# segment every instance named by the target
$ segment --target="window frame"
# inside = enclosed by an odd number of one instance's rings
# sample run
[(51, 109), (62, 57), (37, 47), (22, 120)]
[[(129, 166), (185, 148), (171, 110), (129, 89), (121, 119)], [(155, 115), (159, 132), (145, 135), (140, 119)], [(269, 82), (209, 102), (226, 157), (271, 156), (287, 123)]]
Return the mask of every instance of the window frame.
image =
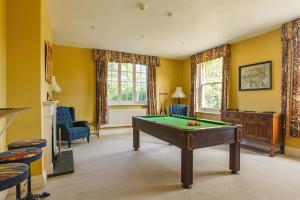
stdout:
[[(110, 101), (108, 98), (108, 105), (110, 106), (129, 105), (140, 105), (142, 106), (147, 105), (147, 96), (145, 101), (137, 101), (137, 97), (136, 78), (136, 65), (141, 65), (141, 64), (124, 63), (108, 62), (111, 63), (116, 63), (118, 66), (118, 76), (117, 74), (118, 80), (117, 82), (118, 86), (118, 101)], [(122, 64), (132, 64), (132, 89), (133, 87), (132, 96), (133, 101), (127, 101), (121, 100), (122, 98)], [(140, 73), (146, 75), (146, 82), (145, 80), (146, 87), (146, 91), (147, 89), (147, 70), (146, 68), (146, 73)], [(147, 68), (147, 65), (142, 65), (144, 66)], [(140, 82), (138, 83), (142, 83), (144, 82)], [(112, 70), (107, 70), (110, 71)], [(107, 83), (108, 85), (108, 82)]]
[[(197, 98), (197, 112), (212, 114), (220, 114), (221, 110), (221, 107), (220, 109), (210, 108), (206, 108), (202, 107), (202, 106), (203, 86), (210, 85), (216, 85), (220, 84), (221, 86), (221, 100), (222, 98), (222, 92), (223, 74), (222, 75), (222, 79), (219, 83), (219, 81), (207, 83), (202, 83), (203, 74), (202, 69), (205, 65), (203, 64), (206, 62), (202, 62), (204, 63), (201, 63), (196, 66), (197, 68), (197, 88), (196, 88), (198, 93)], [(223, 57), (222, 56), (222, 65), (224, 61)], [(221, 58), (216, 58), (219, 59)], [(213, 60), (215, 60), (214, 58)], [(222, 72), (223, 73), (223, 69)]]

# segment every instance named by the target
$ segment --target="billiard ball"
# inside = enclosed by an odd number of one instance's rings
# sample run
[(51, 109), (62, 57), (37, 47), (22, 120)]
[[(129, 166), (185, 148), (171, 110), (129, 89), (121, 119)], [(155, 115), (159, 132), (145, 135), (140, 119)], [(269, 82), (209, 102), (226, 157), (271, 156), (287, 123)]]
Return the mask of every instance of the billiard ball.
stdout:
[(187, 126), (199, 126), (201, 123), (200, 122), (192, 121), (188, 121), (187, 124)]

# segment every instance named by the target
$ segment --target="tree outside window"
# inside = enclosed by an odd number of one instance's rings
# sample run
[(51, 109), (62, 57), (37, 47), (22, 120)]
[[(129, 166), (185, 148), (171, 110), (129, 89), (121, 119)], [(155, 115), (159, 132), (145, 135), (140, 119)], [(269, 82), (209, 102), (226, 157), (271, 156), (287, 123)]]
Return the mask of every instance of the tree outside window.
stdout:
[(199, 73), (197, 77), (199, 77), (198, 84), (199, 82), (198, 97), (198, 110), (204, 112), (212, 112), (216, 113), (220, 111), (221, 107), (222, 95), (222, 74), (223, 62), (223, 58), (219, 58), (213, 60), (202, 63), (197, 66), (198, 67), (197, 71)]
[(108, 94), (109, 104), (146, 104), (147, 98), (147, 66), (145, 65), (126, 63), (120, 63), (108, 62)]

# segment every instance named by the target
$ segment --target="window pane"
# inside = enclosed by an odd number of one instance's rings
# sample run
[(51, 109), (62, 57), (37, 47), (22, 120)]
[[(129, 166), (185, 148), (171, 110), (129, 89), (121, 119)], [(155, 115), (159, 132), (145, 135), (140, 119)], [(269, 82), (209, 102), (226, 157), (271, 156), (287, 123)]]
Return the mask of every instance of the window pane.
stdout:
[(128, 72), (127, 75), (128, 81), (133, 82), (133, 73), (132, 72)]
[(136, 72), (141, 72), (141, 65), (137, 64), (136, 65)]
[(130, 63), (122, 63), (121, 65), (121, 69), (122, 73), (124, 71), (132, 72), (133, 70), (133, 65)]
[(141, 74), (140, 73), (136, 73), (136, 82), (141, 82), (142, 78), (141, 80)]
[(222, 84), (214, 84), (213, 87), (213, 96), (214, 108), (217, 109), (221, 109), (221, 105), (222, 91)]
[(147, 77), (145, 73), (142, 73), (141, 76), (141, 81), (139, 82), (146, 82), (147, 81)]
[(147, 66), (145, 65), (141, 65), (141, 72), (146, 73), (147, 73)]
[[(120, 63), (122, 64), (110, 62), (108, 65), (108, 97), (109, 101), (130, 101), (145, 102), (147, 99), (147, 85), (146, 81), (147, 77), (147, 66), (138, 64), (134, 65), (130, 63)], [(135, 75), (133, 72), (135, 66)], [(132, 86), (135, 85), (135, 88)], [(132, 95), (137, 94), (134, 96)], [(119, 79), (120, 76), (120, 81)], [(134, 82), (135, 79), (135, 84)]]
[(133, 99), (133, 89), (132, 82), (121, 82), (121, 100), (124, 101), (132, 101)]
[(202, 88), (202, 92), (201, 105), (202, 103), (201, 107), (204, 108), (210, 108), (212, 103), (212, 97), (211, 99), (212, 93), (212, 86), (210, 85), (203, 85)]
[(108, 81), (118, 81), (118, 72), (114, 71), (108, 71)]
[(222, 88), (222, 84), (213, 84), (209, 85), (203, 85), (202, 88), (202, 96), (201, 107), (203, 108), (216, 109), (220, 109), (221, 107), (221, 98)]
[(124, 82), (132, 82), (133, 80), (133, 76), (132, 72), (121, 72), (121, 81)]
[(137, 83), (136, 86), (136, 91), (137, 101), (146, 101), (147, 99), (147, 87), (146, 83)]
[(136, 73), (136, 81), (137, 83), (142, 82), (146, 82), (147, 80), (146, 81), (147, 77), (146, 78), (147, 75), (143, 73)]
[(118, 71), (118, 63), (113, 62), (109, 62), (108, 65), (108, 70), (111, 71)]
[(118, 101), (118, 82), (110, 81), (108, 83), (108, 97), (109, 101)]
[(136, 72), (140, 72), (145, 73), (147, 72), (147, 66), (145, 65), (136, 64)]
[(201, 83), (203, 84), (207, 83), (222, 82), (222, 72), (223, 62), (223, 58), (220, 58), (205, 62), (201, 64)]

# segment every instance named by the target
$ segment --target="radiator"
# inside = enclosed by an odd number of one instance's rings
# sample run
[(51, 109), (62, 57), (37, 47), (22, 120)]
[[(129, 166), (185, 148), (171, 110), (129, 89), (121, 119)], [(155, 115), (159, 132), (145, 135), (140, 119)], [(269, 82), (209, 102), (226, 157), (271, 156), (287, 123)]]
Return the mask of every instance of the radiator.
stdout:
[(146, 115), (146, 109), (144, 108), (138, 108), (134, 109), (109, 109), (109, 123), (104, 125), (101, 125), (101, 128), (116, 127), (127, 126), (131, 126), (132, 124), (132, 117), (135, 116), (141, 116)]

